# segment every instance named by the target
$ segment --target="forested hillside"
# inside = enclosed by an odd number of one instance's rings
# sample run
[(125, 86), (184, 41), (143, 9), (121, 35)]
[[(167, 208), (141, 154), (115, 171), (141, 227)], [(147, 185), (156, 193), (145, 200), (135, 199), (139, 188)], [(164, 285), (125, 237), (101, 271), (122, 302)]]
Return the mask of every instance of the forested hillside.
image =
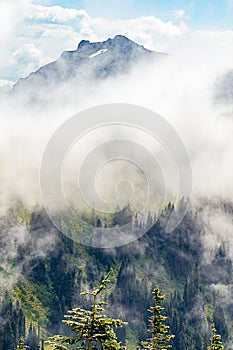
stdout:
[[(190, 210), (176, 230), (168, 235), (164, 229), (169, 216), (174, 207), (169, 203), (157, 221), (143, 237), (131, 244), (113, 249), (100, 249), (79, 245), (56, 230), (47, 217), (45, 212), (36, 207), (33, 212), (27, 211), (22, 205), (16, 204), (1, 221), (1, 284), (0, 333), (0, 350), (13, 350), (21, 336), (25, 337), (25, 343), (33, 350), (38, 349), (38, 345), (44, 348), (44, 340), (54, 334), (64, 334), (68, 332), (67, 327), (61, 323), (64, 314), (73, 307), (89, 307), (91, 301), (86, 297), (80, 297), (80, 292), (94, 288), (112, 267), (114, 272), (110, 285), (103, 296), (108, 303), (107, 311), (112, 317), (119, 318), (129, 323), (118, 331), (118, 338), (131, 350), (142, 340), (148, 338), (148, 309), (152, 300), (151, 292), (156, 284), (166, 296), (165, 308), (171, 331), (176, 336), (173, 340), (173, 349), (178, 350), (207, 349), (211, 336), (210, 324), (214, 321), (217, 331), (221, 334), (226, 349), (231, 349), (231, 342), (233, 319), (231, 300), (232, 288), (232, 263), (228, 250), (228, 242), (222, 242), (213, 249), (208, 249), (208, 242), (202, 238), (206, 236), (201, 207)], [(232, 216), (232, 205), (222, 202), (221, 209)], [(96, 215), (97, 225), (105, 225)], [(124, 210), (120, 216), (118, 213), (118, 220), (124, 220)], [(148, 215), (148, 220), (154, 220), (153, 215)]]

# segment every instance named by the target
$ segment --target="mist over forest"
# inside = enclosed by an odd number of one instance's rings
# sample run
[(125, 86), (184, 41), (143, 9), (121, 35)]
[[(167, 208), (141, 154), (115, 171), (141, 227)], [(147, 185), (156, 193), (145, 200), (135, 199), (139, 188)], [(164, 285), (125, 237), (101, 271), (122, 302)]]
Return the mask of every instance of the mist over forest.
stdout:
[[(128, 22), (112, 20), (107, 31), (105, 19), (97, 23), (85, 13), (49, 6), (32, 5), (28, 13), (26, 1), (18, 21), (10, 31), (5, 18), (6, 31), (0, 32), (0, 38), (4, 45), (21, 26), (21, 15), (30, 18), (31, 31), (36, 33), (38, 24), (50, 29), (49, 35), (54, 39), (54, 48), (47, 46), (42, 50), (42, 34), (38, 34), (38, 47), (36, 52), (34, 40), (29, 46), (23, 45), (12, 57), (4, 77), (0, 79), (0, 160), (1, 164), (0, 179), (0, 350), (15, 350), (21, 338), (29, 350), (52, 349), (46, 340), (57, 333), (68, 337), (73, 335), (62, 321), (69, 310), (79, 307), (90, 310), (91, 297), (79, 293), (95, 289), (112, 267), (111, 281), (103, 292), (107, 315), (129, 323), (116, 330), (117, 339), (128, 349), (134, 349), (149, 337), (148, 310), (153, 302), (152, 292), (156, 285), (166, 296), (163, 306), (171, 334), (176, 336), (169, 341), (174, 350), (207, 350), (211, 341), (211, 323), (221, 337), (225, 349), (233, 349), (233, 315), (232, 311), (233, 279), (233, 245), (232, 241), (233, 213), (233, 161), (233, 102), (232, 31), (194, 31), (181, 24), (177, 25), (143, 17)], [(102, 106), (110, 106), (109, 121), (120, 105), (118, 112), (135, 108), (133, 117), (143, 119), (143, 112), (158, 116), (145, 128), (129, 124), (126, 114), (125, 123), (100, 123), (96, 128), (86, 127), (88, 112), (93, 110), (94, 118), (102, 120)], [(59, 178), (63, 200), (60, 204), (55, 173), (57, 155), (62, 149), (64, 140), (53, 149), (50, 158), (45, 158), (52, 140), (69, 125), (72, 118), (77, 121), (77, 130), (69, 130), (76, 141), (67, 145), (59, 170)], [(55, 40), (53, 24), (58, 26), (71, 19), (82, 18), (80, 32), (73, 35), (61, 32), (68, 40)], [(151, 133), (160, 117), (168, 127), (163, 140)], [(184, 149), (170, 149), (164, 140), (175, 139), (176, 135)], [(187, 158), (190, 162), (191, 176), (182, 188), (181, 175), (188, 174)], [(43, 169), (44, 158), (51, 161), (47, 168)], [(20, 59), (23, 53), (26, 49), (28, 60)], [(46, 202), (44, 195), (47, 190), (51, 198)], [(137, 35), (132, 29), (137, 25), (139, 29)], [(175, 228), (171, 232), (167, 229), (170, 224)], [(87, 25), (90, 29), (82, 36)], [(3, 54), (2, 68), (6, 60)], [(52, 21), (51, 28), (46, 21)], [(80, 137), (75, 138), (83, 130)]]

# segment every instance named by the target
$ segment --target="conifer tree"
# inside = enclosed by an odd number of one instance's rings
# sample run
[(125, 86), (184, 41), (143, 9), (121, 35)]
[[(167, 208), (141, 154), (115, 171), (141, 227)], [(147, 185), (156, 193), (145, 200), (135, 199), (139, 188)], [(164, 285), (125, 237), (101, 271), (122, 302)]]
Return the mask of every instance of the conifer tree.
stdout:
[(143, 348), (152, 350), (156, 350), (161, 349), (163, 350), (172, 348), (172, 346), (167, 344), (174, 338), (174, 335), (170, 335), (168, 334), (169, 326), (164, 324), (164, 322), (167, 318), (168, 317), (161, 314), (164, 309), (165, 308), (161, 306), (161, 302), (165, 299), (165, 295), (160, 295), (160, 290), (156, 287), (155, 286), (152, 293), (154, 297), (154, 305), (150, 307), (149, 311), (152, 315), (149, 319), (150, 325), (151, 323), (151, 328), (148, 330), (151, 334), (151, 338), (146, 342), (142, 342), (142, 344)]
[(75, 334), (73, 337), (57, 335), (49, 338), (49, 344), (54, 346), (55, 349), (60, 350), (67, 350), (72, 346), (72, 349), (78, 349), (89, 350), (93, 349), (110, 350), (120, 350), (125, 348), (121, 343), (117, 341), (117, 338), (113, 328), (122, 326), (126, 323), (118, 319), (107, 318), (102, 312), (104, 311), (102, 306), (108, 304), (105, 302), (98, 301), (99, 294), (106, 288), (106, 284), (110, 282), (109, 277), (112, 272), (112, 268), (103, 280), (98, 288), (89, 292), (79, 293), (82, 295), (90, 295), (93, 299), (93, 304), (90, 310), (79, 308), (75, 308), (70, 310), (63, 321), (67, 325), (68, 325)]
[(38, 335), (37, 337), (35, 326), (34, 328), (31, 322), (29, 329), (28, 334), (28, 335), (26, 339), (26, 343), (30, 349), (31, 350), (39, 350), (39, 342)]
[(26, 345), (25, 345), (23, 337), (20, 337), (19, 342), (18, 340), (17, 348), (16, 346), (15, 350), (27, 350), (29, 347)]
[(212, 341), (210, 350), (222, 350), (224, 349), (223, 345), (221, 341), (221, 335), (215, 333), (217, 332), (215, 328), (214, 324), (211, 325), (212, 329)]

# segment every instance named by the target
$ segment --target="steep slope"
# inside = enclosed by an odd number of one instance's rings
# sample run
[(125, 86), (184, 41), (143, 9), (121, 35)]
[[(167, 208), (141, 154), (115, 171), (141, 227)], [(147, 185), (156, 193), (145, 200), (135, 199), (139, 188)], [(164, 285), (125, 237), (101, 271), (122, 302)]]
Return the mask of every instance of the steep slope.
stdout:
[[(0, 288), (0, 317), (6, 321), (0, 324), (0, 350), (6, 350), (3, 344), (8, 344), (7, 350), (13, 349), (20, 334), (29, 337), (30, 333), (40, 341), (55, 333), (66, 334), (67, 328), (60, 322), (69, 308), (80, 306), (87, 308), (91, 303), (88, 299), (79, 295), (80, 291), (92, 289), (103, 277), (111, 266), (115, 271), (115, 276), (105, 294), (105, 300), (109, 302), (108, 314), (128, 321), (129, 325), (118, 333), (120, 339), (127, 344), (127, 349), (134, 349), (138, 341), (147, 338), (147, 310), (151, 301), (151, 289), (157, 284), (167, 296), (166, 311), (171, 330), (176, 336), (173, 342), (173, 350), (206, 350), (210, 336), (210, 325), (213, 320), (225, 343), (230, 342), (233, 327), (232, 302), (232, 262), (227, 253), (228, 242), (218, 245), (211, 253), (207, 261), (204, 257), (206, 248), (203, 244), (205, 230), (202, 224), (202, 208), (190, 210), (175, 231), (167, 235), (164, 229), (173, 207), (169, 204), (163, 211), (160, 218), (146, 234), (137, 241), (125, 246), (113, 249), (96, 249), (79, 245), (55, 230), (43, 211), (36, 209), (30, 213), (30, 220), (17, 225), (27, 230), (25, 242), (18, 242), (15, 237), (7, 247), (5, 238), (0, 236), (0, 247), (2, 254), (2, 267), (1, 280), (4, 273), (9, 280), (11, 275), (18, 275), (10, 294)], [(23, 210), (19, 207), (11, 211), (1, 223), (1, 233), (16, 226)], [(9, 258), (6, 270), (6, 257), (9, 253)], [(18, 303), (12, 305), (12, 300), (18, 299)], [(221, 290), (227, 291), (226, 298)], [(232, 208), (229, 214), (232, 218)], [(14, 255), (10, 250), (14, 249)]]
[(76, 89), (81, 89), (96, 80), (101, 80), (111, 76), (127, 73), (132, 67), (136, 63), (143, 60), (147, 61), (154, 59), (158, 59), (166, 56), (165, 54), (153, 52), (144, 48), (136, 43), (121, 35), (118, 35), (111, 39), (101, 42), (92, 42), (84, 40), (79, 43), (77, 50), (73, 51), (67, 51), (63, 52), (58, 60), (42, 67), (37, 71), (31, 74), (27, 77), (18, 81), (13, 88), (13, 95), (20, 95), (27, 100), (45, 100), (55, 89), (69, 85)]

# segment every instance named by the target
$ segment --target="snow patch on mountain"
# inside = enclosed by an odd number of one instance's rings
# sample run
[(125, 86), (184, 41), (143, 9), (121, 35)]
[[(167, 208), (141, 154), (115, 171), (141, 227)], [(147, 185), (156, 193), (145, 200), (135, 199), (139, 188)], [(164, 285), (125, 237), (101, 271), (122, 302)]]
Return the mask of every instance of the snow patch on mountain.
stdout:
[(108, 51), (108, 49), (103, 49), (99, 50), (96, 52), (90, 55), (89, 58), (92, 58), (100, 55), (101, 54), (106, 53), (104, 52)]

